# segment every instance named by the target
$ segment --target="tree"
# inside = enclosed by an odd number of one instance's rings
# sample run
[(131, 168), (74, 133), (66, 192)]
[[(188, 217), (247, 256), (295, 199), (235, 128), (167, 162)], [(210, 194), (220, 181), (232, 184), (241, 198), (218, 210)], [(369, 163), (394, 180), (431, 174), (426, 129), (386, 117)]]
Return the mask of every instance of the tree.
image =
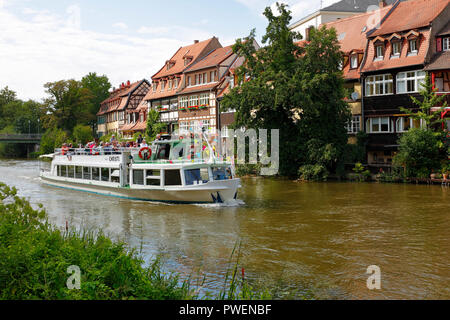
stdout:
[(93, 138), (92, 129), (88, 126), (82, 125), (78, 125), (74, 128), (73, 133), (73, 138), (75, 142), (78, 145), (80, 143), (84, 145), (85, 144), (93, 140), (94, 136)]
[(100, 107), (100, 104), (109, 97), (109, 91), (111, 88), (111, 83), (106, 75), (99, 76), (95, 73), (90, 73), (81, 79), (82, 88), (89, 89), (91, 96), (88, 102), (87, 106), (88, 112), (88, 121), (96, 121), (97, 116), (96, 115)]
[(160, 122), (160, 114), (157, 110), (151, 109), (150, 109), (148, 113), (147, 120), (147, 128), (146, 133), (149, 138), (149, 142), (155, 140), (156, 136), (165, 128), (165, 124)]
[(442, 142), (440, 138), (443, 134), (436, 133), (429, 130), (418, 128), (414, 128), (403, 134), (399, 141), (399, 152), (394, 158), (394, 164), (402, 166), (405, 170), (406, 175), (409, 177), (427, 178), (432, 171), (440, 169), (441, 161), (445, 160), (445, 152), (440, 151), (444, 151)]
[[(409, 115), (412, 119), (417, 120), (422, 120), (425, 124), (427, 128), (437, 127), (439, 131), (441, 127), (436, 125), (441, 124), (444, 122), (441, 118), (441, 112), (447, 107), (446, 96), (444, 95), (440, 96), (436, 94), (438, 89), (433, 87), (428, 74), (425, 79), (425, 83), (423, 83), (419, 92), (421, 99), (411, 96), (412, 102), (420, 109), (415, 113), (411, 113), (411, 110), (402, 107), (400, 110), (405, 113)], [(442, 107), (435, 111), (431, 110), (436, 107), (442, 104)]]
[(88, 107), (93, 96), (90, 90), (82, 86), (81, 82), (74, 80), (63, 80), (45, 84), (46, 91), (49, 95), (45, 102), (50, 111), (53, 118), (50, 122), (55, 124), (59, 128), (72, 132), (74, 127), (78, 124), (86, 124), (91, 120), (90, 112)]
[(0, 90), (0, 129), (5, 127), (5, 126), (9, 124), (6, 120), (5, 122), (5, 117), (7, 114), (4, 110), (5, 106), (17, 100), (16, 94), (15, 92), (11, 90), (6, 86), (6, 87)]
[(223, 110), (236, 109), (234, 128), (244, 127), (248, 129), (280, 129), (280, 174), (290, 176), (297, 175), (299, 167), (305, 165), (316, 165), (318, 160), (326, 170), (333, 170), (343, 153), (347, 142), (346, 126), (350, 118), (350, 111), (343, 99), (345, 97), (344, 80), (339, 66), (343, 58), (340, 49), (335, 30), (322, 29), (311, 32), (311, 41), (301, 46), (295, 43), (302, 38), (299, 34), (288, 29), (291, 19), (290, 12), (284, 4), (276, 4), (280, 15), (275, 15), (270, 8), (266, 8), (264, 14), (268, 20), (268, 26), (262, 42), (267, 45), (258, 50), (254, 47), (255, 35), (254, 29), (246, 39), (237, 41), (233, 48), (234, 52), (245, 58), (245, 64), (237, 70), (240, 85), (234, 88), (224, 98), (222, 104)]

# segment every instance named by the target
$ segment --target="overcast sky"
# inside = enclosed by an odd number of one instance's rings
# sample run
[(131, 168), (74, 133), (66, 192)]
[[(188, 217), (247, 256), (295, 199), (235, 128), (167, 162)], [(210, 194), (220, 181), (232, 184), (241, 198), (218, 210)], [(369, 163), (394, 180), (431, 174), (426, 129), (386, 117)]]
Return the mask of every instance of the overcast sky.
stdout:
[[(175, 52), (181, 46), (189, 44), (196, 40), (204, 40), (216, 35), (224, 46), (233, 44), (235, 39), (247, 36), (252, 28), (256, 28), (258, 37), (265, 33), (266, 21), (262, 14), (264, 7), (275, 4), (274, 0), (232, 0), (222, 1), (200, 0), (173, 0), (169, 1), (139, 0), (118, 1), (114, 0), (0, 0), (0, 88), (7, 86), (18, 93), (19, 98), (41, 100), (45, 95), (43, 85), (48, 82), (66, 79), (78, 79), (90, 72), (107, 75), (114, 87), (127, 80), (135, 81), (145, 78), (150, 79)], [(321, 0), (284, 0), (290, 5), (295, 21), (320, 8)], [(324, 7), (337, 0), (323, 0)]]

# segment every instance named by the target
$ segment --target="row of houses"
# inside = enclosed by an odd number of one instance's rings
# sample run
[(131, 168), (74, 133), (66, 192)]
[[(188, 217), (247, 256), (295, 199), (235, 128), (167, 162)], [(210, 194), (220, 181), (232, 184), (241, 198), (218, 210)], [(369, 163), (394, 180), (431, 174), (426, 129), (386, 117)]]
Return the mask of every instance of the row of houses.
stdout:
[[(351, 93), (347, 99), (352, 112), (352, 120), (348, 127), (349, 141), (355, 144), (357, 132), (363, 131), (368, 134), (368, 163), (377, 166), (390, 166), (398, 146), (397, 142), (400, 135), (411, 128), (422, 126), (400, 111), (401, 106), (416, 111), (417, 107), (412, 103), (411, 96), (419, 97), (419, 91), (427, 73), (431, 76), (433, 84), (438, 90), (438, 94), (446, 95), (450, 103), (450, 0), (411, 0), (407, 1), (343, 0), (291, 25), (292, 30), (301, 32), (307, 42), (311, 28), (323, 26), (336, 29), (344, 59), (342, 68), (347, 88)], [(220, 113), (220, 100), (236, 82), (235, 70), (244, 63), (243, 58), (233, 53), (231, 46), (223, 47), (217, 37), (204, 41), (195, 41), (191, 45), (180, 48), (149, 81), (145, 80), (133, 83), (128, 82), (113, 90), (110, 97), (102, 103), (98, 115), (98, 132), (100, 136), (113, 132), (131, 138), (136, 132), (145, 132), (148, 109), (152, 108), (160, 112), (161, 121), (166, 124), (166, 132), (170, 133), (178, 129), (187, 131), (205, 127), (214, 134), (219, 128), (225, 136), (227, 129), (234, 121), (234, 112)], [(446, 110), (442, 115), (450, 128), (450, 110)], [(375, 1), (378, 5), (375, 10), (364, 13)]]
[(110, 97), (102, 103), (98, 115), (98, 136), (114, 133), (119, 134), (126, 138), (145, 131), (148, 111), (151, 108), (160, 112), (160, 121), (166, 124), (166, 133), (171, 133), (177, 130), (190, 131), (205, 127), (210, 133), (215, 133), (220, 128), (225, 128), (235, 121), (233, 112), (219, 113), (219, 103), (224, 94), (234, 85), (236, 68), (242, 65), (243, 59), (234, 53), (231, 46), (223, 47), (218, 38), (214, 37), (205, 41), (195, 41), (191, 45), (180, 48), (151, 79), (151, 83), (145, 79), (136, 83), (125, 82), (117, 89), (113, 90)]
[[(391, 165), (393, 157), (398, 149), (398, 140), (401, 134), (414, 127), (420, 127), (424, 124), (414, 120), (401, 111), (401, 107), (409, 109), (415, 113), (419, 107), (412, 102), (412, 96), (420, 99), (419, 91), (428, 73), (439, 95), (445, 95), (450, 104), (450, 0), (410, 0), (408, 1), (397, 1), (388, 5), (385, 1), (381, 1), (377, 10), (326, 23), (327, 27), (336, 29), (341, 48), (344, 55), (343, 71), (347, 87), (352, 94), (347, 98), (352, 111), (352, 120), (348, 127), (351, 142), (356, 142), (356, 133), (363, 131), (367, 133), (369, 138), (367, 147), (369, 164), (380, 167)], [(450, 129), (450, 108), (441, 113)]]

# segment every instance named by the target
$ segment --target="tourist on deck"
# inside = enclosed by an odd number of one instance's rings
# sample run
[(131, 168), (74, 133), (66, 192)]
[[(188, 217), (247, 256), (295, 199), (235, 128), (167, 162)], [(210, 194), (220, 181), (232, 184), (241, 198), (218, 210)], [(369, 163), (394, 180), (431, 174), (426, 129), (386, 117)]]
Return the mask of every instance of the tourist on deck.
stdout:
[(117, 141), (115, 135), (113, 134), (110, 140), (110, 142), (111, 144), (116, 141)]
[(141, 134), (140, 134), (137, 140), (137, 144), (140, 145), (141, 145), (144, 139), (143, 138)]
[(149, 146), (146, 141), (147, 140), (143, 140), (141, 144), (140, 145), (141, 148), (144, 148), (149, 147)]

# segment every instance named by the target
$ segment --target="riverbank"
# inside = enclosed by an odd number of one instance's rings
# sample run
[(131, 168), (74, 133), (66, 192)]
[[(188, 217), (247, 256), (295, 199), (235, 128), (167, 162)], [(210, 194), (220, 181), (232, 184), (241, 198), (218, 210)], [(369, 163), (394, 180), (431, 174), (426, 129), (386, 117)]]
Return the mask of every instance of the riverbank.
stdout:
[[(37, 210), (33, 209), (28, 201), (17, 196), (17, 190), (0, 183), (0, 257), (0, 268), (4, 281), (0, 281), (0, 300), (28, 300), (32, 299), (57, 300), (131, 300), (138, 299), (161, 300), (194, 300), (199, 298), (199, 291), (189, 279), (180, 282), (180, 275), (163, 273), (159, 258), (155, 259), (148, 267), (143, 267), (144, 263), (135, 249), (129, 249), (126, 243), (113, 241), (100, 232), (77, 232), (69, 229), (66, 223), (66, 231), (60, 231), (48, 223), (46, 212), (41, 205)], [(234, 266), (227, 274), (224, 280), (224, 288), (214, 299), (227, 300), (246, 299), (271, 299), (269, 291), (256, 291), (246, 282), (244, 269), (239, 273), (238, 260)], [(80, 270), (80, 279), (72, 278), (70, 270)]]

